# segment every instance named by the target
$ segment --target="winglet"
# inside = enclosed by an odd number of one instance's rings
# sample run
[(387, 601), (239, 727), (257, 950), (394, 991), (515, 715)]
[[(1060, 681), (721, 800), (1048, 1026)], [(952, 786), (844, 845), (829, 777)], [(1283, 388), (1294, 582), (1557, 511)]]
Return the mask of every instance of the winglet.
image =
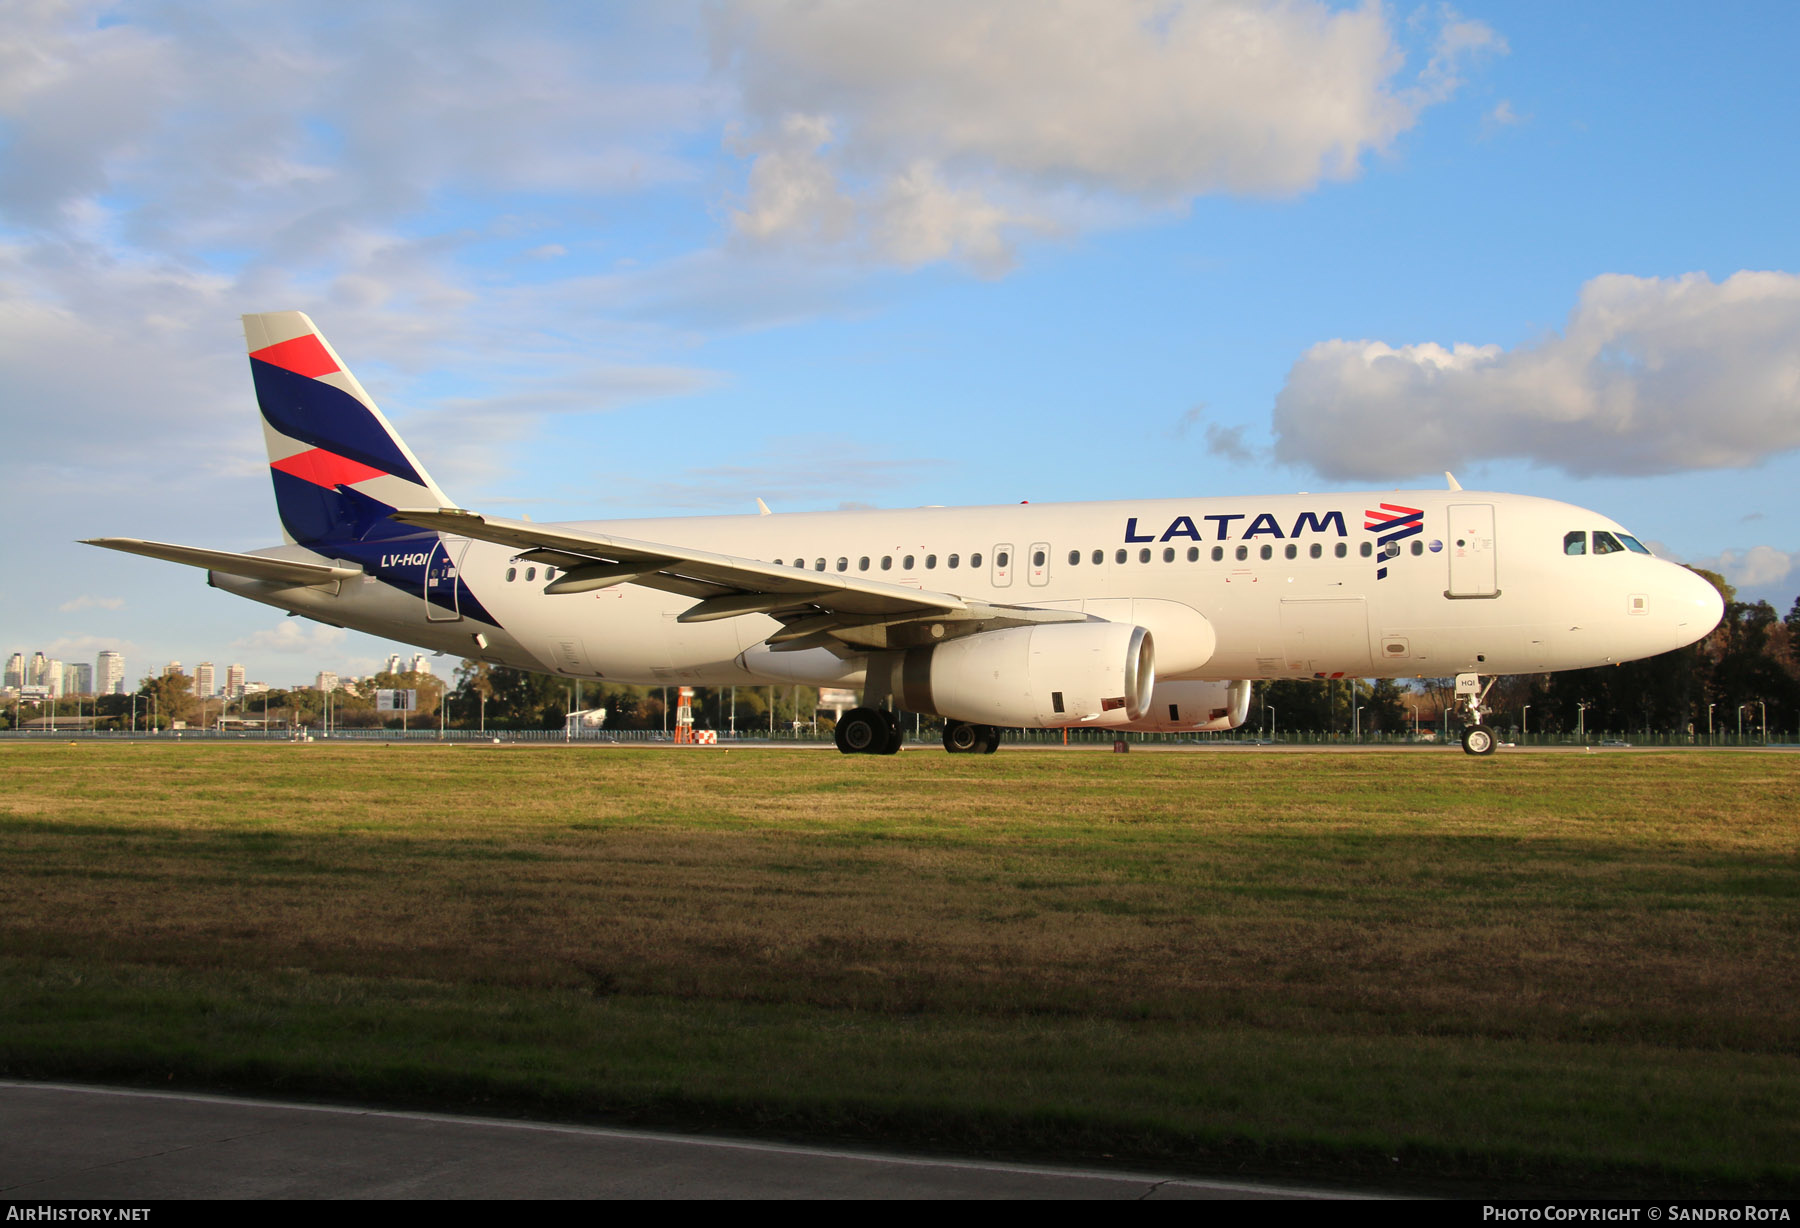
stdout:
[(761, 498), (757, 496), (756, 502), (760, 515), (766, 516), (772, 514), (769, 508)]
[(1461, 491), (1463, 488), (1451, 472), (1445, 470), (1444, 475), (1447, 482), (1447, 489), (1451, 491)]

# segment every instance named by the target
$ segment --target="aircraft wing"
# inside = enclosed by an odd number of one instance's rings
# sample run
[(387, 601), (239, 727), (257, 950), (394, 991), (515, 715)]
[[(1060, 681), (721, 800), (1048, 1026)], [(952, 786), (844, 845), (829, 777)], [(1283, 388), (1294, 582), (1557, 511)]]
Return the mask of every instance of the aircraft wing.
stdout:
[(360, 568), (334, 566), (126, 538), (84, 539), (83, 543), (245, 577), (303, 586), (327, 584), (363, 574)]
[(698, 599), (677, 621), (698, 622), (752, 613), (768, 614), (786, 625), (767, 641), (774, 647), (791, 650), (849, 645), (861, 648), (899, 647), (918, 638), (909, 632), (927, 623), (954, 624), (955, 634), (1039, 622), (1082, 621), (1084, 614), (1004, 606), (862, 577), (779, 566), (758, 560), (556, 526), (489, 517), (461, 509), (403, 509), (391, 514), (395, 521), (512, 547), (525, 559), (560, 568), (564, 573), (545, 587), (547, 595), (572, 594), (627, 582)]

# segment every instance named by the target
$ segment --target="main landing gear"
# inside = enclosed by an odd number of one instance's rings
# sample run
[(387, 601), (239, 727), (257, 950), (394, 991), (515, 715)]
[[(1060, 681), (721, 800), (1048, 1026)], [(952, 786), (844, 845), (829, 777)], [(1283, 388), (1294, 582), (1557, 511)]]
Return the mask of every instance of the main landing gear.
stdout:
[(993, 754), (999, 748), (1001, 732), (996, 727), (951, 720), (947, 720), (943, 731), (943, 744), (948, 753), (970, 753)]
[(1459, 705), (1464, 708), (1467, 723), (1462, 732), (1462, 744), (1466, 754), (1478, 756), (1493, 755), (1498, 745), (1498, 739), (1494, 732), (1481, 724), (1484, 701), (1495, 680), (1490, 678), (1486, 687), (1481, 687), (1479, 675), (1473, 674), (1459, 674), (1456, 678), (1455, 691)]
[(843, 754), (896, 754), (901, 749), (904, 739), (897, 717), (893, 713), (871, 708), (857, 708), (845, 713), (838, 722), (835, 735), (836, 746)]
[[(898, 719), (893, 713), (864, 706), (844, 713), (836, 727), (835, 744), (843, 754), (896, 754), (901, 748), (904, 738)], [(998, 749), (1002, 733), (997, 727), (950, 720), (945, 723), (943, 742), (946, 752), (967, 754), (993, 754)]]

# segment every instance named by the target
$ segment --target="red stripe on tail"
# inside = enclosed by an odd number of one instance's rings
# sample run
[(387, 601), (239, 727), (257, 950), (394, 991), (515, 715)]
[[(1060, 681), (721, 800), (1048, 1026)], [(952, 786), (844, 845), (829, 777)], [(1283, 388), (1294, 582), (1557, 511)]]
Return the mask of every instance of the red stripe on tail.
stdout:
[(340, 369), (318, 337), (312, 334), (305, 334), (251, 353), (249, 357), (269, 363), (308, 378), (315, 378), (335, 372)]
[(384, 471), (316, 448), (271, 463), (271, 467), (326, 489), (334, 489), (340, 485), (351, 485), (384, 475)]

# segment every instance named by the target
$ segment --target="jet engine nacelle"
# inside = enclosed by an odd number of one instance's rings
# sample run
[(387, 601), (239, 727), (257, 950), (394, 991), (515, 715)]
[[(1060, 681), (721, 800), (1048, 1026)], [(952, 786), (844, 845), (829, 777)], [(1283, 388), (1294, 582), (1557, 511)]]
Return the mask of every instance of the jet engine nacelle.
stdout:
[(1247, 719), (1253, 683), (1248, 680), (1229, 681), (1198, 681), (1158, 682), (1154, 688), (1147, 711), (1142, 719), (1134, 720), (1121, 728), (1139, 732), (1222, 731), (1240, 727)]
[(1145, 715), (1154, 687), (1154, 645), (1150, 633), (1141, 627), (1104, 621), (1027, 626), (979, 633), (894, 654), (888, 661), (892, 692), (901, 710), (937, 715), (974, 724), (1034, 728), (1087, 726), (1115, 728)]

